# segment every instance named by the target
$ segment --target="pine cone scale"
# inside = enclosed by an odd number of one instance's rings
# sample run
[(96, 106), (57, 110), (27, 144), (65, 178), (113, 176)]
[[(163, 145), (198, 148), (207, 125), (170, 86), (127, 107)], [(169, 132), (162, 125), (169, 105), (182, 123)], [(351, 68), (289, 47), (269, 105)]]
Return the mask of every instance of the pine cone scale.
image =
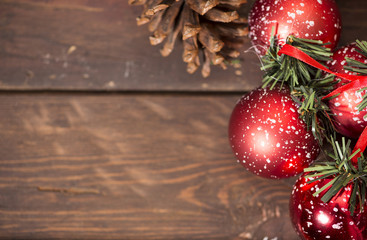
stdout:
[(133, 5), (144, 5), (146, 2), (146, 0), (129, 0), (128, 3), (128, 4)]
[(184, 40), (191, 37), (195, 35), (199, 32), (201, 28), (199, 22), (199, 18), (197, 13), (191, 10), (187, 4), (185, 4), (183, 9), (181, 19), (185, 19), (184, 22), (185, 22), (184, 25), (182, 35), (182, 39)]
[(235, 11), (223, 11), (215, 8), (210, 10), (203, 16), (209, 20), (213, 21), (218, 22), (228, 23), (231, 22), (239, 17), (238, 13)]
[(203, 15), (208, 11), (220, 3), (219, 2), (218, 0), (186, 0), (186, 2), (190, 7), (191, 9), (195, 11), (201, 15)]
[(179, 23), (176, 26), (174, 30), (170, 32), (165, 43), (163, 47), (160, 51), (161, 55), (165, 57), (169, 55), (172, 51), (174, 47), (174, 45), (178, 35), (182, 28), (182, 18), (181, 18)]
[(183, 61), (187, 63), (192, 62), (193, 62), (198, 55), (198, 47), (196, 35), (183, 41), (184, 52), (183, 53)]
[(149, 25), (148, 28), (150, 32), (154, 32), (158, 27), (160, 23), (162, 18), (165, 11), (162, 11), (158, 13), (153, 16), (152, 20), (151, 20)]

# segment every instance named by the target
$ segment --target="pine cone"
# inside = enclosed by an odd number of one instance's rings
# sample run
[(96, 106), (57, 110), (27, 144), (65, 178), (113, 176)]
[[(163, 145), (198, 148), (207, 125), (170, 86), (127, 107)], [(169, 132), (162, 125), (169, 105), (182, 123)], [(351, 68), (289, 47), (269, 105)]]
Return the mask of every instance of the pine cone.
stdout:
[(239, 56), (238, 48), (242, 46), (244, 36), (248, 35), (247, 19), (239, 10), (241, 5), (247, 2), (244, 0), (129, 0), (129, 4), (134, 5), (144, 5), (144, 9), (140, 17), (137, 18), (137, 24), (142, 25), (149, 22), (149, 31), (153, 33), (149, 40), (152, 45), (157, 45), (166, 40), (160, 52), (162, 56), (167, 56), (172, 52), (176, 40), (178, 36), (183, 39), (183, 61), (187, 63), (187, 72), (194, 73), (200, 65), (200, 58), (204, 62), (201, 71), (203, 77), (208, 77), (210, 73), (210, 64), (219, 65), (226, 70), (226, 64)]

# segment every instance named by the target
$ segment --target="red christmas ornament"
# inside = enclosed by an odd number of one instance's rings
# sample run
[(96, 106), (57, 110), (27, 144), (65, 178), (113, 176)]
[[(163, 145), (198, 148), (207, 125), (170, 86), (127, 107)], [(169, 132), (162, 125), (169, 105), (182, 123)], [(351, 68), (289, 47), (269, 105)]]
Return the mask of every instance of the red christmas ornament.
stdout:
[(319, 146), (311, 131), (307, 131), (305, 123), (299, 119), (298, 107), (291, 97), (288, 89), (281, 89), (277, 86), (271, 90), (268, 88), (259, 88), (242, 97), (236, 105), (232, 113), (229, 124), (229, 139), (233, 150), (239, 162), (248, 170), (257, 175), (268, 178), (284, 178), (294, 176), (302, 172), (319, 154)]
[[(326, 63), (326, 65), (330, 70), (334, 72), (348, 74), (353, 75), (357, 75), (357, 73), (347, 70), (343, 69), (345, 68), (343, 67), (347, 65), (346, 57), (350, 58), (357, 61), (367, 64), (367, 60), (365, 56), (358, 52), (358, 50), (360, 50), (356, 45), (356, 43), (352, 43), (350, 44), (342, 47), (336, 50), (333, 55), (331, 60)], [(335, 79), (340, 81), (336, 86), (336, 88), (350, 82), (348, 80), (342, 79), (338, 77)]]
[(293, 35), (300, 38), (320, 40), (324, 43), (332, 43), (327, 46), (334, 50), (339, 39), (341, 30), (341, 20), (338, 8), (334, 0), (256, 0), (249, 15), (249, 21), (250, 31), (249, 35), (255, 48), (260, 54), (264, 55), (268, 49), (273, 27), (279, 40), (279, 44), (283, 45), (288, 35)]
[[(357, 92), (364, 87), (357, 84), (355, 86), (344, 91), (337, 97), (329, 101), (329, 107), (333, 115), (335, 122), (335, 127), (338, 132), (347, 137), (355, 139), (359, 137), (364, 129), (367, 125), (367, 118), (365, 115), (367, 114), (367, 110), (366, 108), (359, 112), (357, 107), (363, 99), (363, 95), (367, 94), (367, 90)], [(363, 82), (367, 84), (367, 80)], [(363, 86), (366, 87), (367, 85)]]
[[(356, 209), (353, 215), (353, 217), (349, 211), (349, 201), (351, 194), (353, 188), (351, 184), (347, 185), (327, 203), (325, 203), (320, 199), (328, 189), (325, 190), (314, 197), (312, 194), (329, 182), (331, 178), (322, 179), (309, 184), (305, 183), (309, 180), (301, 176), (297, 181), (294, 186), (290, 201), (290, 214), (292, 222), (298, 234), (305, 240), (332, 239), (346, 239), (363, 240), (367, 239), (367, 216), (366, 212), (360, 213), (359, 203), (356, 204)], [(365, 202), (365, 210), (367, 204)]]

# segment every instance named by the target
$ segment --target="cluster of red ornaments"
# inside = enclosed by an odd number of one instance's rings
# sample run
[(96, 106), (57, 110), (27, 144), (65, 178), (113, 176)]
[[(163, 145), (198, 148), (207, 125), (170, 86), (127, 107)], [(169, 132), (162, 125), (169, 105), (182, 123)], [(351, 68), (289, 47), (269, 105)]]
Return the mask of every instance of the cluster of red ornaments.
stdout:
[[(289, 90), (276, 88), (271, 90), (259, 88), (241, 98), (234, 109), (229, 124), (229, 136), (232, 148), (239, 162), (247, 169), (260, 176), (271, 178), (281, 178), (294, 176), (300, 173), (314, 161), (318, 155), (319, 151), (318, 143), (304, 123), (299, 119), (298, 106), (292, 99)], [(250, 35), (254, 47), (263, 55), (269, 47), (271, 37), (275, 34), (279, 40), (278, 44), (282, 46), (289, 35), (293, 35), (300, 38), (319, 40), (330, 43), (331, 49), (336, 46), (340, 36), (341, 28), (341, 21), (339, 11), (334, 0), (258, 0), (254, 4), (249, 15)]]
[[(261, 177), (279, 179), (298, 175), (316, 159), (320, 152), (319, 143), (305, 123), (300, 118), (297, 104), (292, 98), (288, 88), (276, 86), (272, 89), (260, 87), (245, 95), (238, 101), (232, 113), (229, 124), (229, 141), (238, 161), (249, 171)], [(278, 45), (282, 46), (289, 35), (305, 39), (320, 40), (325, 43), (331, 43), (327, 46), (334, 50), (339, 40), (341, 29), (341, 19), (335, 0), (257, 0), (254, 4), (249, 16), (250, 34), (253, 45), (259, 54), (264, 55), (269, 47), (271, 37), (275, 34), (279, 40)], [(367, 239), (367, 214), (358, 210), (352, 216), (348, 209), (348, 205), (352, 187), (347, 185), (334, 197), (327, 204), (320, 200), (323, 192), (316, 196), (311, 195), (332, 179), (331, 177), (308, 184), (306, 179), (302, 175), (295, 184), (290, 202), (290, 215), (295, 228), (302, 239), (353, 239), (360, 240)], [(357, 106), (362, 100), (367, 91), (357, 91), (367, 86), (367, 81), (356, 84), (341, 92), (339, 96), (328, 101), (336, 131), (347, 137), (357, 139), (367, 126), (366, 109), (358, 111)], [(367, 63), (366, 57), (359, 53), (356, 45), (352, 44), (335, 50), (331, 61), (324, 63), (332, 72), (351, 74), (356, 74), (343, 68), (346, 64), (346, 57), (362, 62)], [(350, 81), (336, 78), (340, 82), (334, 86), (338, 88)]]

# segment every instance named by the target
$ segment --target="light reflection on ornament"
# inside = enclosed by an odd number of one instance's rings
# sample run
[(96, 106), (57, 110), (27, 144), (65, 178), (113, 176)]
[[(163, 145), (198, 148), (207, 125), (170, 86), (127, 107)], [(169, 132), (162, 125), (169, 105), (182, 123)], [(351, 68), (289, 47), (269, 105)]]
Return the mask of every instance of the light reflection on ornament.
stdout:
[(329, 216), (323, 212), (321, 210), (318, 215), (316, 217), (318, 222), (324, 225), (328, 224), (330, 221), (331, 220)]
[(256, 149), (260, 152), (259, 153), (265, 154), (269, 152), (273, 151), (274, 147), (273, 141), (270, 138), (269, 140), (269, 135), (268, 133), (262, 134), (264, 133), (257, 133), (254, 137), (253, 139), (254, 149)]

